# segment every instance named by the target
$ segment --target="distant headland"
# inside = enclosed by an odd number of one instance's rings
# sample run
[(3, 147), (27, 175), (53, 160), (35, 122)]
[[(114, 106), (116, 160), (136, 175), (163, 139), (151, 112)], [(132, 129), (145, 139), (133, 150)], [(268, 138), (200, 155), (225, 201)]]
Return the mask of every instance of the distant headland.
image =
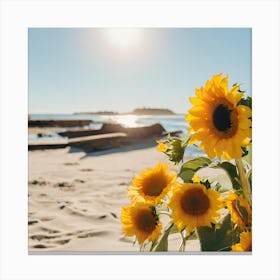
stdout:
[(169, 109), (163, 108), (148, 108), (144, 107), (142, 108), (137, 108), (130, 112), (124, 113), (120, 113), (113, 111), (106, 111), (88, 112), (76, 112), (73, 114), (85, 114), (90, 115), (88, 114), (103, 115), (125, 115), (129, 114), (140, 115), (176, 115), (176, 113), (175, 113)]
[(175, 113), (169, 109), (157, 108), (137, 108), (132, 111), (132, 114), (139, 115), (175, 115)]

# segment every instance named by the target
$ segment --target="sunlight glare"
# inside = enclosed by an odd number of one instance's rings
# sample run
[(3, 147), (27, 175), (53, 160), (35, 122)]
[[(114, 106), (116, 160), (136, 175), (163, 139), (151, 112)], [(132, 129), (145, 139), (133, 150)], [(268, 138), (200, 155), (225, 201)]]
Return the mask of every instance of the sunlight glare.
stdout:
[(135, 115), (118, 115), (120, 116), (115, 116), (114, 119), (115, 122), (120, 124), (124, 126), (125, 127), (136, 127), (138, 126), (137, 121), (138, 117)]
[(113, 29), (108, 29), (106, 33), (108, 42), (115, 47), (116, 47), (122, 50), (126, 50), (132, 47), (136, 46), (140, 43), (142, 35), (142, 31), (140, 29), (130, 28), (111, 28)]

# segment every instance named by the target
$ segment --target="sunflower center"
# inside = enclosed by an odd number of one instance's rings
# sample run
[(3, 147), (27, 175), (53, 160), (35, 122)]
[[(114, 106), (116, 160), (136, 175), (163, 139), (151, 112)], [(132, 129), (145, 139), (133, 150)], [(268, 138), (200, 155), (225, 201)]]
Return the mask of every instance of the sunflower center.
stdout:
[(185, 213), (192, 215), (199, 215), (203, 214), (209, 209), (210, 203), (208, 196), (201, 190), (199, 189), (194, 189), (187, 191), (182, 197), (180, 203), (181, 201), (181, 206)]
[(215, 110), (213, 114), (213, 122), (216, 129), (223, 132), (226, 131), (231, 128), (232, 124), (231, 119), (231, 114), (232, 110), (229, 110), (228, 107), (227, 107), (223, 105), (219, 105)]
[(138, 228), (143, 231), (150, 233), (151, 232), (155, 229), (156, 225), (156, 217), (151, 213), (153, 212), (144, 212), (139, 215), (137, 221)]
[(147, 195), (152, 196), (156, 196), (160, 195), (162, 191), (162, 187), (161, 186), (157, 184), (152, 184), (154, 185), (151, 185), (144, 190), (144, 193)]

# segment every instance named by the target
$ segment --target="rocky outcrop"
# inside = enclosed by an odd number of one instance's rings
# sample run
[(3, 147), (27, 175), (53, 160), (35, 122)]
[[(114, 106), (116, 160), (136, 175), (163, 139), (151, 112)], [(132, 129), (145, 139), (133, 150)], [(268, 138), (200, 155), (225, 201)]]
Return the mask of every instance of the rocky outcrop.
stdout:
[(166, 132), (164, 128), (158, 123), (153, 125), (144, 127), (126, 128), (118, 124), (110, 124), (106, 123), (108, 124), (103, 124), (102, 128), (98, 130), (77, 130), (67, 131), (63, 133), (59, 133), (60, 135), (65, 136), (72, 139), (62, 139), (59, 141), (54, 139), (53, 141), (43, 141), (35, 143), (29, 143), (29, 150), (62, 148), (68, 146), (78, 148), (82, 148), (86, 152), (91, 152), (98, 151), (127, 146), (135, 144), (145, 144), (156, 143), (156, 140), (167, 135), (167, 134), (174, 135), (182, 131)]
[(72, 138), (90, 136), (102, 134), (113, 133), (121, 132), (122, 133), (126, 133), (128, 137), (135, 138), (147, 138), (157, 136), (161, 136), (165, 131), (165, 130), (159, 123), (149, 126), (142, 127), (126, 128), (119, 124), (114, 124), (106, 123), (102, 125), (101, 129), (98, 130), (94, 129), (70, 130), (63, 132), (61, 132), (58, 134), (64, 137)]
[(91, 124), (93, 121), (88, 119), (89, 120), (82, 120), (78, 119), (68, 120), (50, 119), (29, 119), (28, 122), (28, 126), (31, 127), (83, 127), (83, 126)]
[(126, 134), (124, 133), (106, 133), (108, 134), (104, 134), (91, 136), (75, 138), (71, 139), (68, 144), (70, 147), (81, 148), (86, 152), (89, 152), (105, 150), (109, 149), (116, 148), (130, 144), (129, 143), (129, 139), (128, 139)]

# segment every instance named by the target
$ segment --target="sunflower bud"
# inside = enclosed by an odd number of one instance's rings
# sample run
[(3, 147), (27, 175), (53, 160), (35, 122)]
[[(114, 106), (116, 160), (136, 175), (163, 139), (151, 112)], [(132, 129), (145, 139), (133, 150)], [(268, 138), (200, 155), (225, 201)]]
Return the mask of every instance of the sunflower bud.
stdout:
[(183, 158), (186, 146), (187, 146), (187, 141), (185, 141), (179, 138), (175, 137), (169, 137), (165, 143), (166, 147), (166, 150), (163, 152), (170, 158), (168, 159), (176, 164), (177, 164), (184, 159)]

